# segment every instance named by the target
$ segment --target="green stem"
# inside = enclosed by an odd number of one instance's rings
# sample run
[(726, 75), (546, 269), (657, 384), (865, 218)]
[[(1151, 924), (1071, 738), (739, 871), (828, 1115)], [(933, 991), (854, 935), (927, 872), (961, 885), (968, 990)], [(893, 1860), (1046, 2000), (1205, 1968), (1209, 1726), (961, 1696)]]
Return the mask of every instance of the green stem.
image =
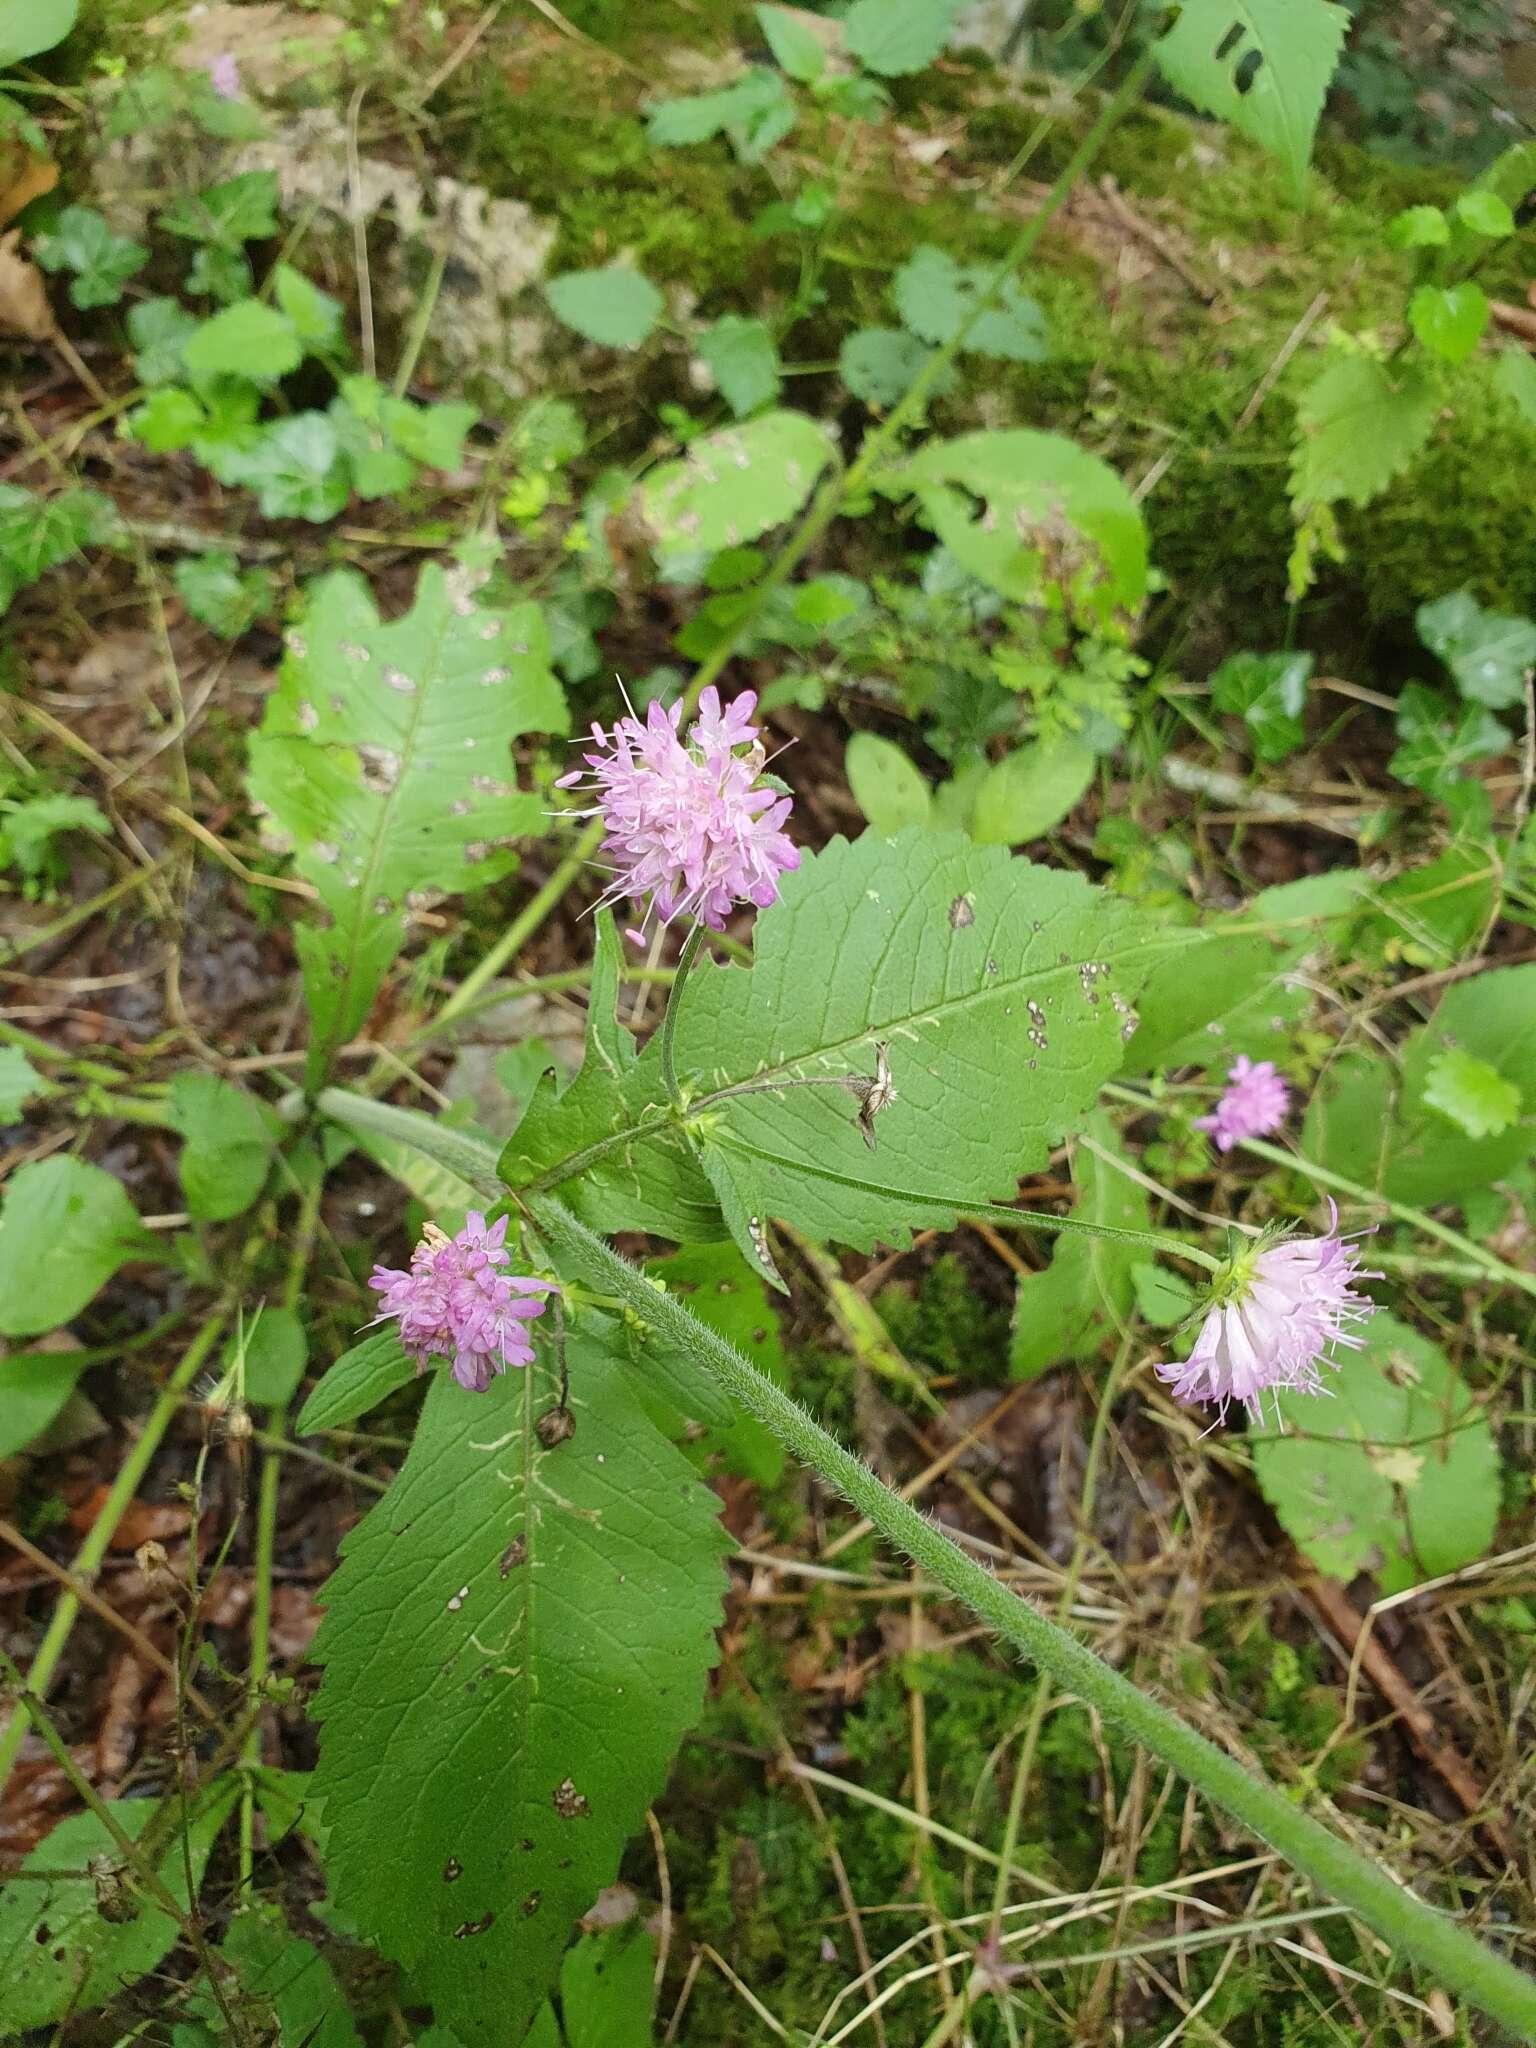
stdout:
[(728, 1344), (647, 1283), (640, 1273), (552, 1198), (539, 1196), (528, 1204), (539, 1228), (588, 1283), (620, 1296), (869, 1521), (896, 1548), (1060, 1686), (1122, 1728), (1386, 1940), (1400, 1957), (1420, 1965), (1446, 1986), (1526, 2040), (1536, 2042), (1536, 1982), (1483, 1944), (1451, 1918), (1424, 1903), (1391, 1876), (1128, 1680), (967, 1555), (930, 1520), (890, 1491), (866, 1466)]
[(683, 991), (690, 971), (703, 943), (704, 927), (696, 921), (687, 935), (679, 957), (660, 1028), (660, 1060), (662, 1076), (669, 1099), (680, 1110), (686, 1105), (676, 1074), (674, 1042), (677, 1016)]
[[(74, 1579), (90, 1582), (101, 1565), (118, 1526), (178, 1410), (183, 1393), (202, 1368), (222, 1331), (229, 1309), (222, 1305), (199, 1331), (160, 1392), (137, 1440), (133, 1443), (71, 1568)], [(73, 1628), (81, 1603), (70, 1589), (61, 1594), (28, 1674), (28, 1688), (39, 1700), (46, 1697)], [(0, 1791), (4, 1790), (27, 1724), (25, 1712), (18, 1707), (0, 1732)]]

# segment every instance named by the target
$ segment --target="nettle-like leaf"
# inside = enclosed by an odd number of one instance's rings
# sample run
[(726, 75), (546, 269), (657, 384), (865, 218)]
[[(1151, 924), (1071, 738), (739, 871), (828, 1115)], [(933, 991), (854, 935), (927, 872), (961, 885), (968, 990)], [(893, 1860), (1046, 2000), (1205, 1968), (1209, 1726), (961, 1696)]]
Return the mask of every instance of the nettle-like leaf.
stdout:
[(772, 333), (764, 321), (728, 314), (714, 323), (699, 339), (698, 352), (734, 415), (744, 417), (775, 401), (780, 391), (779, 357)]
[(842, 22), (846, 48), (867, 70), (882, 76), (904, 76), (923, 70), (937, 57), (946, 43), (960, 0), (854, 0)]
[(1291, 494), (1298, 509), (1343, 500), (1363, 506), (1388, 486), (1425, 444), (1435, 423), (1439, 403), (1434, 382), (1412, 365), (1394, 378), (1385, 365), (1366, 355), (1337, 357), (1302, 393), (1297, 406), (1299, 437), (1292, 460)]
[[(911, 333), (896, 329), (866, 328), (846, 335), (839, 352), (839, 374), (850, 392), (874, 408), (888, 409), (902, 398), (934, 351)], [(953, 372), (948, 367), (932, 388), (934, 396), (953, 386)]]
[[(916, 248), (892, 279), (892, 294), (905, 327), (922, 341), (932, 344), (949, 343), (965, 329), (964, 348), (973, 353), (1004, 360), (1042, 361), (1051, 353), (1045, 316), (1038, 304), (1010, 277), (994, 291), (995, 269), (984, 265), (959, 265), (947, 251), (926, 243)], [(992, 301), (979, 315), (975, 308), (988, 293)]]
[(509, 748), (519, 734), (567, 730), (564, 696), (549, 667), (547, 634), (539, 607), (530, 601), (491, 611), (476, 603), (477, 572), (431, 564), (422, 570), (412, 610), (392, 623), (381, 621), (364, 580), (349, 572), (334, 572), (310, 588), (259, 733), (251, 741), (250, 792), (295, 844), (295, 865), (316, 887), (330, 924), (300, 926), (297, 934), (317, 1054), (356, 1032), (405, 936), (410, 901), (422, 892), (478, 889), (510, 869), (516, 839), (540, 827), (542, 800), (516, 788)]
[(660, 292), (647, 278), (629, 266), (615, 264), (596, 269), (566, 273), (548, 280), (544, 288), (549, 305), (561, 322), (588, 340), (608, 347), (636, 348), (651, 335), (665, 307)]
[(778, 409), (693, 442), (684, 458), (661, 465), (648, 476), (639, 494), (640, 511), (658, 546), (713, 552), (750, 541), (791, 517), (802, 505), (835, 451), (824, 427), (806, 414)]
[(1379, 1311), (1365, 1327), (1365, 1348), (1346, 1355), (1338, 1372), (1329, 1376), (1326, 1402), (1283, 1392), (1279, 1397), (1280, 1423), (1270, 1420), (1254, 1433), (1254, 1462), (1259, 1483), (1285, 1528), (1316, 1568), (1344, 1581), (1365, 1570), (1390, 1594), (1483, 1556), (1495, 1528), (1500, 1498), (1499, 1457), (1486, 1416), (1473, 1401), (1439, 1345), (1390, 1315)]
[(1168, 84), (1200, 110), (1230, 122), (1284, 164), (1298, 198), (1302, 193), (1316, 127), (1350, 22), (1348, 10), (1330, 0), (1184, 0), (1175, 24), (1153, 47)]
[[(1033, 1377), (1056, 1363), (1094, 1356), (1105, 1340), (1125, 1325), (1137, 1296), (1136, 1275), (1146, 1256), (1139, 1247), (1073, 1233), (1057, 1238), (1046, 1270), (1018, 1280), (1010, 1354), (1011, 1369), (1016, 1378)], [(1081, 1141), (1073, 1150), (1073, 1178), (1080, 1191), (1073, 1220), (1109, 1227), (1147, 1230), (1150, 1220), (1146, 1196), (1138, 1184), (1107, 1161), (1121, 1157), (1118, 1141), (1110, 1119), (1097, 1110), (1085, 1121)]]
[(326, 1670), (314, 1707), (323, 1731), (315, 1788), (329, 1832), (327, 1863), (337, 1908), (400, 1964), (467, 2048), (518, 2042), (557, 1974), (572, 1924), (612, 1876), (700, 1703), (725, 1591), (715, 1499), (644, 1411), (630, 1385), (617, 1324), (591, 1313), (568, 1339), (574, 1435), (548, 1449), (534, 1423), (555, 1402), (559, 1375), (542, 1331), (536, 1364), (471, 1397), (443, 1376), (432, 1387), (409, 1455), (389, 1494), (344, 1541), (314, 1653)]
[(916, 494), (924, 519), (969, 573), (1015, 601), (1039, 601), (1047, 585), (1065, 586), (1077, 606), (1104, 620), (1139, 607), (1147, 592), (1147, 537), (1141, 514), (1122, 480), (1104, 462), (1062, 437), (1020, 429), (983, 431), (928, 444), (881, 483), (886, 491)]
[[(852, 844), (837, 839), (785, 879), (780, 901), (759, 918), (753, 968), (696, 967), (679, 1004), (676, 1063), (697, 1101), (720, 1089), (755, 1088), (699, 1110), (699, 1149), (737, 1243), (777, 1285), (762, 1223), (777, 1216), (809, 1236), (869, 1249), (878, 1241), (904, 1245), (912, 1229), (950, 1226), (958, 1209), (1014, 1195), (1018, 1176), (1044, 1163), (1052, 1144), (1078, 1127), (1103, 1080), (1117, 1068), (1135, 1020), (1133, 1001), (1157, 944), (1131, 908), (1073, 876), (1033, 866), (954, 835), (911, 831), (889, 841), (869, 832)], [(860, 1134), (854, 1097), (837, 1087), (793, 1085), (808, 1079), (876, 1075), (879, 1046), (886, 1045), (897, 1099), (879, 1113), (873, 1152)]]

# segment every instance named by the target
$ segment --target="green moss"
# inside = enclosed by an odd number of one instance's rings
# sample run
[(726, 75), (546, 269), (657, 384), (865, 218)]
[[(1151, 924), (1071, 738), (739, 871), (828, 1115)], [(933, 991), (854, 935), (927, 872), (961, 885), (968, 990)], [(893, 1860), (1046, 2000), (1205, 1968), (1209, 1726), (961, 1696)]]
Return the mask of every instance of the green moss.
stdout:
[(969, 1384), (1007, 1376), (1009, 1308), (986, 1298), (958, 1258), (945, 1253), (928, 1268), (915, 1295), (904, 1286), (887, 1286), (876, 1298), (875, 1306), (898, 1349), (915, 1365), (929, 1373), (953, 1375)]

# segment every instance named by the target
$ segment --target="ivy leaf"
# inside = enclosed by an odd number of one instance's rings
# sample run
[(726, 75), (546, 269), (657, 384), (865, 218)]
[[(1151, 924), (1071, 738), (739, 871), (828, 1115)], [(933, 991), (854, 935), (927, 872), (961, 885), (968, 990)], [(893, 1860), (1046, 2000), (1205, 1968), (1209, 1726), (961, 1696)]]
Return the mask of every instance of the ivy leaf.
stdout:
[(363, 1339), (334, 1362), (308, 1396), (294, 1424), (299, 1436), (343, 1427), (372, 1410), (416, 1375), (415, 1363), (402, 1349), (393, 1325)]
[(865, 69), (881, 76), (904, 76), (923, 70), (937, 57), (945, 45), (957, 10), (958, 0), (856, 0), (843, 19), (844, 41), (849, 52)]
[(971, 836), (983, 844), (1022, 845), (1043, 836), (1066, 817), (1092, 784), (1097, 756), (1077, 740), (1065, 738), (1019, 747), (989, 768), (976, 790), (970, 825)]
[(8, 1183), (0, 1210), (0, 1334), (29, 1335), (51, 1330), (68, 1322), (127, 1259), (158, 1257), (156, 1244), (143, 1229), (122, 1184), (101, 1168), (67, 1155), (22, 1164)]
[(1292, 497), (1298, 508), (1343, 500), (1363, 506), (1387, 487), (1427, 441), (1437, 415), (1438, 399), (1431, 381), (1411, 366), (1396, 383), (1384, 365), (1366, 356), (1343, 356), (1330, 363), (1302, 394), (1296, 409), (1300, 434), (1294, 453), (1291, 474)]
[(0, 1046), (0, 1127), (17, 1123), (27, 1102), (54, 1091), (54, 1084), (37, 1072), (21, 1048), (11, 1045)]
[[(1137, 1246), (1067, 1233), (1055, 1239), (1048, 1268), (1018, 1280), (1009, 1365), (1015, 1378), (1032, 1378), (1055, 1364), (1095, 1356), (1106, 1337), (1125, 1326), (1137, 1295), (1136, 1273), (1145, 1253)], [(1104, 1113), (1096, 1110), (1084, 1125), (1084, 1142), (1074, 1147), (1072, 1172), (1079, 1192), (1073, 1219), (1114, 1228), (1147, 1229), (1150, 1221), (1146, 1196), (1137, 1184), (1098, 1155), (1122, 1156), (1113, 1125)]]
[(1153, 47), (1167, 83), (1199, 110), (1228, 121), (1283, 163), (1297, 199), (1302, 195), (1315, 131), (1350, 21), (1348, 10), (1330, 0), (1184, 0), (1174, 25)]
[[(0, 2025), (11, 2038), (101, 2005), (156, 1968), (178, 1938), (180, 1926), (163, 1908), (140, 1895), (130, 1918), (106, 1920), (99, 1909), (96, 1882), (88, 1867), (99, 1856), (113, 1872), (122, 1866), (121, 1852), (92, 1812), (73, 1814), (53, 1827), (19, 1867), (23, 1881), (35, 1869), (36, 1881), (10, 1882), (0, 1894)], [(213, 1842), (238, 1792), (236, 1779), (231, 1774), (213, 1782), (186, 1829), (164, 1826), (164, 1810), (148, 1799), (123, 1799), (107, 1802), (120, 1831), (136, 1842), (160, 1819), (155, 1857), (159, 1878), (184, 1913), (189, 1904), (188, 1869), (194, 1886), (200, 1882)], [(40, 1925), (49, 1929), (46, 1941), (36, 1939)]]
[(799, 509), (832, 456), (832, 445), (823, 427), (808, 415), (780, 409), (694, 441), (684, 458), (658, 466), (639, 492), (641, 513), (658, 546), (711, 553), (748, 542), (788, 519)]
[(1380, 1310), (1363, 1326), (1364, 1345), (1328, 1377), (1328, 1400), (1281, 1392), (1278, 1403), (1283, 1425), (1270, 1420), (1250, 1429), (1257, 1480), (1285, 1528), (1317, 1569), (1342, 1581), (1369, 1570), (1385, 1595), (1457, 1568), (1483, 1555), (1495, 1529), (1500, 1495), (1499, 1458), (1486, 1417), (1472, 1400), (1437, 1344)]
[(245, 243), (277, 235), (277, 177), (271, 170), (257, 170), (238, 174), (196, 193), (182, 195), (157, 218), (160, 228), (183, 239), (237, 250)]
[(1432, 1057), (1423, 1092), (1424, 1103), (1442, 1113), (1467, 1136), (1476, 1139), (1501, 1134), (1520, 1117), (1522, 1105), (1521, 1090), (1487, 1062), (1455, 1046)]
[(1508, 732), (1490, 710), (1475, 702), (1455, 707), (1436, 691), (1418, 683), (1408, 683), (1398, 696), (1394, 723), (1399, 743), (1388, 764), (1391, 773), (1406, 784), (1443, 801), (1452, 801), (1463, 769), (1475, 762), (1504, 752), (1510, 744)]
[(34, 248), (38, 263), (50, 273), (70, 271), (76, 274), (68, 292), (73, 305), (82, 310), (115, 304), (122, 296), (124, 286), (148, 261), (148, 250), (140, 243), (116, 234), (101, 215), (88, 207), (73, 205), (62, 210), (51, 232), (39, 237)]
[(1489, 316), (1489, 304), (1481, 287), (1469, 279), (1451, 286), (1419, 285), (1410, 298), (1408, 311), (1409, 323), (1417, 339), (1436, 356), (1450, 363), (1461, 363), (1472, 353), (1486, 328)]
[(388, 1495), (345, 1540), (313, 1652), (326, 1671), (313, 1708), (323, 1730), (315, 1786), (329, 1831), (327, 1865), (336, 1906), (399, 1963), (466, 2048), (519, 2041), (555, 1978), (572, 1924), (613, 1875), (700, 1704), (725, 1588), (716, 1501), (641, 1408), (618, 1356), (624, 1340), (610, 1319), (591, 1312), (567, 1337), (575, 1434), (552, 1450), (541, 1446), (533, 1422), (557, 1399), (558, 1373), (542, 1340), (535, 1364), (470, 1397), (443, 1375), (432, 1385), (410, 1453)]
[(384, 623), (362, 578), (340, 570), (311, 585), (251, 753), (250, 791), (296, 844), (296, 868), (317, 887), (329, 926), (301, 926), (297, 935), (318, 1058), (357, 1030), (406, 933), (407, 896), (426, 890), (470, 891), (493, 881), (512, 866), (511, 842), (542, 825), (541, 799), (518, 792), (511, 778), (510, 742), (527, 731), (564, 732), (568, 721), (563, 696), (548, 666), (546, 631), (538, 605), (525, 601), (497, 611), (480, 609), (473, 595), (484, 575), (432, 563), (422, 570), (413, 607), (404, 617)]
[(870, 832), (852, 844), (837, 839), (785, 878), (780, 900), (759, 917), (753, 967), (695, 967), (676, 1019), (677, 1062), (697, 1101), (722, 1087), (873, 1074), (885, 1043), (897, 1099), (879, 1115), (876, 1152), (860, 1136), (853, 1098), (838, 1088), (793, 1086), (735, 1096), (697, 1110), (701, 1157), (730, 1181), (721, 1200), (735, 1239), (762, 1272), (751, 1222), (777, 1215), (806, 1235), (869, 1250), (877, 1241), (902, 1246), (912, 1228), (949, 1228), (957, 1209), (1014, 1195), (1018, 1176), (1045, 1162), (1052, 1144), (1078, 1127), (1102, 1080), (1118, 1067), (1134, 1015), (1130, 1002), (1149, 963), (1148, 936), (1132, 909), (1073, 875), (1045, 870), (949, 834), (907, 832), (892, 841)]
[(1066, 583), (1076, 601), (1107, 623), (1116, 611), (1137, 608), (1147, 591), (1147, 538), (1141, 515), (1124, 483), (1106, 464), (1062, 437), (1018, 429), (979, 432), (929, 443), (881, 486), (916, 494), (924, 519), (969, 573), (1016, 602), (1041, 602), (1047, 581)]
[(926, 826), (932, 809), (930, 784), (899, 746), (877, 735), (862, 732), (851, 735), (845, 751), (845, 775), (856, 803), (875, 830), (890, 836), (910, 826)]
[(1298, 749), (1304, 742), (1303, 717), (1314, 656), (1304, 652), (1262, 654), (1242, 652), (1227, 657), (1213, 674), (1210, 685), (1213, 702), (1221, 712), (1242, 717), (1252, 735), (1254, 751), (1260, 760), (1279, 761)]
[(661, 294), (649, 280), (629, 266), (614, 264), (600, 268), (566, 273), (548, 280), (544, 288), (549, 305), (562, 323), (590, 341), (609, 347), (631, 349), (643, 343), (653, 331), (664, 309)]
[(780, 393), (780, 375), (777, 348), (770, 330), (762, 320), (729, 315), (718, 320), (699, 340), (698, 352), (734, 415), (741, 418), (774, 401)]
[(1484, 611), (1468, 593), (1461, 590), (1419, 607), (1414, 618), (1423, 643), (1447, 665), (1463, 697), (1494, 709), (1510, 708), (1522, 702), (1526, 672), (1536, 665), (1536, 623), (1521, 617)]
[[(839, 352), (838, 371), (849, 392), (881, 411), (895, 405), (904, 395), (933, 352), (912, 334), (892, 329), (868, 328), (846, 335)], [(953, 374), (947, 369), (943, 378), (934, 385), (935, 395), (953, 386)]]

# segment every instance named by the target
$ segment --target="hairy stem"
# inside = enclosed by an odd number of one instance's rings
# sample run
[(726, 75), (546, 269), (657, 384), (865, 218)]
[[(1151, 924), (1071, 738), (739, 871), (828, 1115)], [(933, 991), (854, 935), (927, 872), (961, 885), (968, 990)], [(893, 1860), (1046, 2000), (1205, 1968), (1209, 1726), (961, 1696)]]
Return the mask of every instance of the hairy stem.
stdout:
[(1422, 1901), (1265, 1780), (1256, 1776), (999, 1581), (918, 1511), (899, 1498), (799, 1405), (678, 1304), (649, 1286), (640, 1273), (551, 1197), (536, 1197), (528, 1204), (541, 1231), (584, 1280), (620, 1297), (854, 1507), (896, 1548), (1059, 1685), (1118, 1725), (1385, 1939), (1404, 1961), (1411, 1961), (1524, 2039), (1536, 2041), (1536, 1983), (1452, 1920)]

